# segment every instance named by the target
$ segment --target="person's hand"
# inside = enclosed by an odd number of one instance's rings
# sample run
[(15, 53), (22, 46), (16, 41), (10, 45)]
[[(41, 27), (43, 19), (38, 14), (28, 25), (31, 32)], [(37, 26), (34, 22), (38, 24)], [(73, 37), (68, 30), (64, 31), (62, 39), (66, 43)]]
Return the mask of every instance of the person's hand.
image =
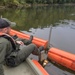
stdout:
[(25, 44), (21, 41), (16, 41), (17, 44), (23, 45)]

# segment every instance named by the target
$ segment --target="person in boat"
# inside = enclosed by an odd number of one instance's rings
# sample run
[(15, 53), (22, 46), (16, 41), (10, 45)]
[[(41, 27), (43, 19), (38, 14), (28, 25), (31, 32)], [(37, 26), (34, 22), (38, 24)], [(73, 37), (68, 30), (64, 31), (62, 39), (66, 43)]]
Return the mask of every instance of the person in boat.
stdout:
[(11, 67), (14, 67), (18, 65), (24, 61), (25, 61), (26, 58), (32, 53), (38, 55), (38, 50), (42, 50), (45, 48), (42, 46), (38, 48), (37, 47), (35, 44), (32, 44), (33, 36), (32, 37), (31, 35), (29, 40), (24, 39), (20, 39), (16, 36), (13, 36), (13, 37), (9, 35), (11, 29), (10, 25), (12, 24), (3, 19), (0, 19), (0, 75), (4, 75), (4, 72), (2, 71), (4, 71), (2, 66), (4, 65), (2, 64), (5, 64)]

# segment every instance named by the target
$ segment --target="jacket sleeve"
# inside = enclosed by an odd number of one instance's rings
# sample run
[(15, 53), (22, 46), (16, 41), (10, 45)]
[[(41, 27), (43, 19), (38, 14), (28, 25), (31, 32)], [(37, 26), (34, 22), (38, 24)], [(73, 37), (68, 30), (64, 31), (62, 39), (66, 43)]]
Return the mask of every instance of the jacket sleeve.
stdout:
[(1, 43), (0, 41), (0, 75), (4, 75), (4, 71), (2, 66), (6, 55), (7, 44), (5, 43)]
[(1, 63), (0, 65), (0, 75), (4, 75), (4, 71)]
[(6, 55), (7, 45), (6, 43), (0, 43), (0, 64), (2, 64), (4, 60)]

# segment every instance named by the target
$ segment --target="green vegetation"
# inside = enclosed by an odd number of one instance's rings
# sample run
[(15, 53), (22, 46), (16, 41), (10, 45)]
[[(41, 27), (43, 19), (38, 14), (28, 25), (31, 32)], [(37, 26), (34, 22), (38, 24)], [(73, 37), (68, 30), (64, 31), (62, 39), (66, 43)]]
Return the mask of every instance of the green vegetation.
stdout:
[(44, 5), (57, 4), (71, 4), (72, 5), (73, 4), (74, 6), (75, 0), (0, 0), (0, 8), (4, 8), (4, 6), (7, 7), (11, 8), (14, 7), (14, 8), (19, 7), (20, 8), (25, 7), (29, 7), (33, 5), (39, 6), (37, 5), (41, 6), (40, 5), (44, 6)]
[(74, 4), (75, 2), (75, 0), (0, 0), (0, 5), (13, 6), (25, 5), (30, 4), (59, 4), (72, 3)]
[(14, 6), (15, 7), (22, 6), (26, 3), (25, 0), (0, 0), (0, 5), (1, 5), (9, 7), (13, 7)]
[(75, 3), (75, 0), (24, 0), (28, 3), (37, 3), (50, 4), (54, 4), (59, 3), (57, 4), (69, 3)]

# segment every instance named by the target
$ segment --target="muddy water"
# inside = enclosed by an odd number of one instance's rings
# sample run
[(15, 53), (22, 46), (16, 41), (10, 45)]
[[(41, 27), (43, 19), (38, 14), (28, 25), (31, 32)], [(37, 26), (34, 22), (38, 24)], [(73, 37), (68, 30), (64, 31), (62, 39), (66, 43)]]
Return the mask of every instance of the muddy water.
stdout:
[[(13, 26), (11, 27), (17, 30), (21, 31), (27, 34), (28, 34), (32, 35), (31, 34), (35, 36), (49, 41), (49, 45), (50, 44), (55, 47), (71, 53), (75, 54), (75, 6), (50, 6), (46, 7), (34, 7), (22, 9), (10, 9), (0, 10), (0, 15), (1, 15), (6, 18), (7, 18), (12, 21), (16, 22), (17, 25), (15, 26)], [(60, 66), (57, 65), (50, 62), (45, 68), (49, 73), (51, 75), (75, 75), (75, 72), (72, 71), (64, 67)], [(52, 25), (51, 37), (50, 35), (50, 31)]]

